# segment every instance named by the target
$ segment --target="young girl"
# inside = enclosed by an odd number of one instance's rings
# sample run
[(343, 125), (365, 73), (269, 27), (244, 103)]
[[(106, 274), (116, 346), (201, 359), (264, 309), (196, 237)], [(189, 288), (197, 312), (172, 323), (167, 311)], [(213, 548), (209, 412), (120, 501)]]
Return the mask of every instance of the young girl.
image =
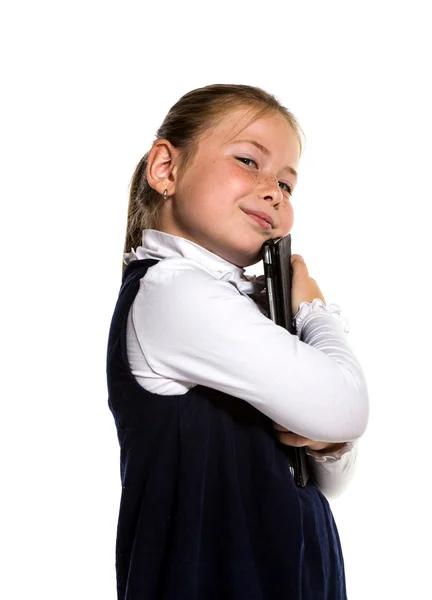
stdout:
[[(131, 186), (122, 286), (113, 316), (108, 343), (107, 371), (110, 408), (114, 416), (121, 450), (122, 493), (117, 534), (116, 561), (118, 600), (340, 600), (346, 598), (343, 558), (336, 528), (327, 498), (340, 494), (352, 476), (358, 438), (364, 433), (368, 418), (368, 393), (363, 371), (347, 342), (337, 305), (328, 306), (299, 254), (293, 256), (292, 300), (297, 336), (274, 324), (254, 300), (262, 288), (244, 276), (244, 268), (261, 260), (261, 246), (268, 239), (287, 235), (294, 224), (291, 198), (296, 185), (298, 164), (302, 149), (301, 130), (293, 115), (262, 89), (241, 85), (213, 85), (187, 93), (169, 111), (151, 148), (136, 167)], [(309, 477), (305, 486), (296, 485), (290, 450), (297, 446), (306, 449)]]

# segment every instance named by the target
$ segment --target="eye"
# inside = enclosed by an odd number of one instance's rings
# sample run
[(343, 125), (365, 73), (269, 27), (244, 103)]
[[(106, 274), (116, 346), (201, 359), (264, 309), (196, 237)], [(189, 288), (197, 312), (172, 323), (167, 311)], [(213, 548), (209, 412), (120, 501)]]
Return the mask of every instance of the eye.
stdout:
[[(237, 160), (242, 162), (247, 165), (248, 161), (250, 163), (254, 163), (254, 164), (258, 169), (258, 164), (255, 160), (245, 157), (235, 157)], [(293, 194), (293, 188), (291, 185), (284, 182), (279, 182), (280, 187), (281, 186), (285, 186), (287, 191), (290, 196)]]
[[(252, 159), (245, 157), (234, 157), (238, 160), (243, 162), (245, 163), (243, 164), (247, 164), (247, 162), (250, 162), (254, 163), (257, 168), (258, 166), (258, 165), (256, 161)], [(244, 162), (245, 160), (246, 162)]]
[(284, 182), (279, 182), (280, 185), (286, 186), (286, 188), (290, 196), (293, 194), (293, 187), (291, 185)]

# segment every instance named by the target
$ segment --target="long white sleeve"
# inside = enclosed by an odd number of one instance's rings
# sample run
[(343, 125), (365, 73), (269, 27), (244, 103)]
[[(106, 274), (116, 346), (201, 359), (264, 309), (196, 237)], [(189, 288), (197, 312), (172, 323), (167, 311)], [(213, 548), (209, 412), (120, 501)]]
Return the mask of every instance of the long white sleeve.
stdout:
[[(363, 434), (368, 421), (368, 393), (362, 370), (347, 341), (341, 324), (330, 314), (323, 312), (304, 320), (302, 337), (310, 342), (302, 341), (265, 317), (251, 299), (239, 291), (229, 274), (222, 277), (192, 258), (173, 256), (165, 259), (150, 269), (142, 281), (131, 311), (128, 327), (128, 353), (133, 373), (135, 368), (137, 379), (147, 377), (147, 383), (174, 381), (184, 385), (184, 391), (197, 384), (205, 385), (243, 399), (273, 420), (295, 433), (320, 441), (339, 442), (355, 440)], [(137, 361), (138, 352), (131, 341), (136, 336), (143, 361)]]

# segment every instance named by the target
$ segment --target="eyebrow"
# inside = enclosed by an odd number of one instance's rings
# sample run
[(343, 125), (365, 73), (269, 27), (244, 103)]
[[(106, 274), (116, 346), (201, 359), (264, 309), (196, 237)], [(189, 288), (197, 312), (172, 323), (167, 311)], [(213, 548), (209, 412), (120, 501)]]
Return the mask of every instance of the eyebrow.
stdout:
[[(270, 151), (264, 146), (258, 142), (254, 140), (234, 140), (236, 141), (232, 143), (242, 143), (240, 142), (246, 143), (244, 142), (249, 143), (257, 147), (261, 152), (267, 156), (270, 156)], [(289, 166), (286, 166), (285, 169), (295, 176), (296, 180), (298, 178), (298, 174), (295, 169)]]

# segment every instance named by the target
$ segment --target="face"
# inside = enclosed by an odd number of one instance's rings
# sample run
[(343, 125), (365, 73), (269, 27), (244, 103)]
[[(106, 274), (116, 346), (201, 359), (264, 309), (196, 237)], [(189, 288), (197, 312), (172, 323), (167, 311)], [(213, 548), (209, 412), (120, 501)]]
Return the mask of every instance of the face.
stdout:
[(245, 267), (255, 263), (261, 259), (261, 247), (266, 240), (287, 235), (292, 228), (294, 216), (290, 198), (296, 184), (296, 172), (298, 166), (300, 146), (296, 134), (283, 116), (277, 113), (265, 116), (250, 123), (250, 113), (245, 109), (239, 109), (228, 116), (200, 140), (197, 152), (192, 163), (181, 177), (175, 178), (175, 191), (162, 208), (161, 219), (161, 230), (191, 240), (237, 266)]

